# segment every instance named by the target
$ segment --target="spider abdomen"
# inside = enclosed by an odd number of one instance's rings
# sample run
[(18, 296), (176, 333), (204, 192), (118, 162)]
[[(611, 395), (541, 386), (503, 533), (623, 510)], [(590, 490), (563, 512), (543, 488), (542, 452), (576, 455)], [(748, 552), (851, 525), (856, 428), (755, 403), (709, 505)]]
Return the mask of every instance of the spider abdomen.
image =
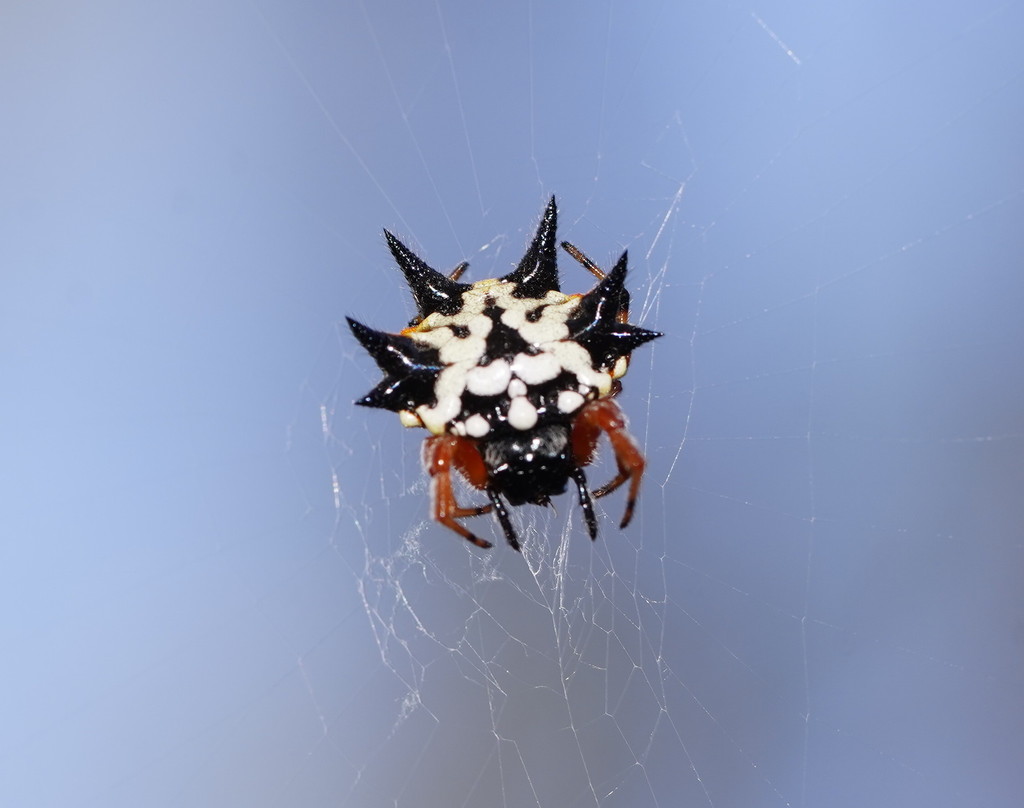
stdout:
[(480, 439), (506, 426), (525, 431), (544, 424), (549, 416), (565, 418), (580, 408), (586, 400), (609, 394), (612, 384), (611, 369), (595, 368), (589, 352), (571, 339), (566, 323), (579, 309), (580, 295), (570, 296), (551, 290), (542, 298), (516, 298), (516, 284), (499, 279), (475, 283), (462, 292), (462, 306), (456, 315), (433, 314), (402, 332), (423, 350), (436, 351), (442, 368), (438, 374), (432, 401), (415, 407), (406, 417), (419, 420), (432, 434), (452, 433)]

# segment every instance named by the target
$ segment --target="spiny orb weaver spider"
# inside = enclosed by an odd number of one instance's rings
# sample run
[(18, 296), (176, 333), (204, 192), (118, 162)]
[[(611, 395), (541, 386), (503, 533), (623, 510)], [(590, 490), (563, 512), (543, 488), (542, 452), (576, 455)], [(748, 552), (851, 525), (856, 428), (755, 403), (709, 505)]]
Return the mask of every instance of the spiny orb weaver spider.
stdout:
[[(480, 548), (493, 547), (456, 520), (494, 511), (510, 547), (521, 550), (506, 505), (550, 504), (550, 496), (564, 493), (570, 478), (575, 484), (589, 535), (596, 539), (597, 523), (583, 468), (593, 461), (601, 432), (607, 433), (616, 458), (618, 474), (592, 494), (600, 498), (630, 481), (621, 529), (632, 519), (645, 463), (642, 451), (626, 429), (626, 418), (615, 401), (633, 349), (661, 335), (628, 323), (629, 296), (624, 286), (627, 269), (626, 251), (607, 274), (567, 241), (560, 245), (600, 282), (587, 294), (564, 295), (559, 288), (556, 240), (557, 207), (553, 196), (546, 208), (536, 234), (516, 269), (503, 277), (471, 283), (458, 282), (469, 263), (461, 263), (448, 276), (434, 270), (385, 229), (386, 240), (414, 295), (419, 314), (398, 334), (377, 331), (347, 317), (351, 331), (384, 372), (384, 379), (356, 404), (396, 411), (403, 426), (423, 426), (431, 433), (424, 445), (423, 462), (431, 478), (432, 517)], [(455, 499), (451, 476), (453, 468), (488, 496), (490, 504), (463, 508)]]

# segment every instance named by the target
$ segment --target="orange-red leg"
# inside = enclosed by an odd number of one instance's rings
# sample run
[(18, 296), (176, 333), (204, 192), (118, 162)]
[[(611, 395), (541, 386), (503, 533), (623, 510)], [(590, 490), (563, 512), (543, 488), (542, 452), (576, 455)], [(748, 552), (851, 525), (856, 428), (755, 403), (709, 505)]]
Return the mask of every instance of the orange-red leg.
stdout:
[(453, 468), (458, 469), (473, 486), (484, 489), (487, 479), (486, 467), (475, 445), (466, 439), (451, 435), (429, 437), (424, 444), (423, 461), (431, 481), (432, 518), (481, 548), (492, 548), (491, 543), (476, 536), (456, 520), (490, 512), (493, 506), (487, 505), (467, 508), (458, 505), (453, 490), (451, 474)]
[(625, 513), (619, 527), (624, 529), (632, 519), (646, 463), (640, 448), (628, 432), (625, 415), (612, 399), (605, 398), (587, 404), (577, 417), (572, 434), (573, 449), (578, 463), (585, 466), (593, 460), (600, 432), (607, 433), (615, 455), (618, 472), (613, 479), (592, 493), (595, 498), (600, 498), (612, 492), (629, 480), (630, 485), (627, 497)]

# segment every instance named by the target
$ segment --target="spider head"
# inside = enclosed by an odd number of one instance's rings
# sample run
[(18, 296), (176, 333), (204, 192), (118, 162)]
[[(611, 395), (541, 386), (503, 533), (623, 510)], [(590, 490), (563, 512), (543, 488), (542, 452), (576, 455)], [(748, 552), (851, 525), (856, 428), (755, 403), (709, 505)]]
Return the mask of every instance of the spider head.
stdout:
[(576, 465), (570, 446), (570, 428), (568, 424), (552, 424), (526, 432), (493, 438), (482, 443), (480, 450), (488, 471), (490, 488), (501, 494), (514, 506), (526, 503), (545, 505), (550, 502), (550, 497), (564, 492)]

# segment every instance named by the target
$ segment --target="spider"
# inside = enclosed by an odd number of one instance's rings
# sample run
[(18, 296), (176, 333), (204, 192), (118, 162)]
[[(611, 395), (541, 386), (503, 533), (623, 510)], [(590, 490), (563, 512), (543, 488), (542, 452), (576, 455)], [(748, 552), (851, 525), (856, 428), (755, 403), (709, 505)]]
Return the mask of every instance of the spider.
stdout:
[[(518, 266), (504, 277), (465, 284), (458, 280), (469, 265), (463, 261), (448, 276), (434, 270), (385, 229), (385, 239), (414, 296), (418, 313), (400, 334), (377, 331), (347, 317), (352, 333), (382, 369), (385, 378), (356, 404), (396, 411), (403, 426), (424, 427), (431, 433), (424, 443), (423, 462), (431, 481), (432, 518), (482, 549), (493, 545), (468, 530), (459, 520), (494, 512), (509, 545), (520, 552), (520, 543), (510, 520), (508, 507), (529, 503), (545, 506), (573, 480), (589, 536), (596, 540), (598, 529), (592, 498), (603, 497), (629, 481), (625, 512), (619, 528), (625, 528), (632, 518), (645, 465), (644, 454), (627, 430), (626, 418), (615, 401), (633, 349), (661, 335), (628, 323), (629, 296), (624, 286), (628, 256), (625, 252), (607, 274), (575, 247), (563, 241), (561, 246), (599, 281), (589, 293), (566, 295), (559, 290), (556, 238), (557, 207), (553, 196), (545, 209), (538, 230)], [(608, 435), (617, 462), (617, 475), (591, 494), (582, 468), (592, 463), (601, 433)], [(465, 507), (456, 502), (452, 481), (453, 469), (489, 498), (489, 504)]]

